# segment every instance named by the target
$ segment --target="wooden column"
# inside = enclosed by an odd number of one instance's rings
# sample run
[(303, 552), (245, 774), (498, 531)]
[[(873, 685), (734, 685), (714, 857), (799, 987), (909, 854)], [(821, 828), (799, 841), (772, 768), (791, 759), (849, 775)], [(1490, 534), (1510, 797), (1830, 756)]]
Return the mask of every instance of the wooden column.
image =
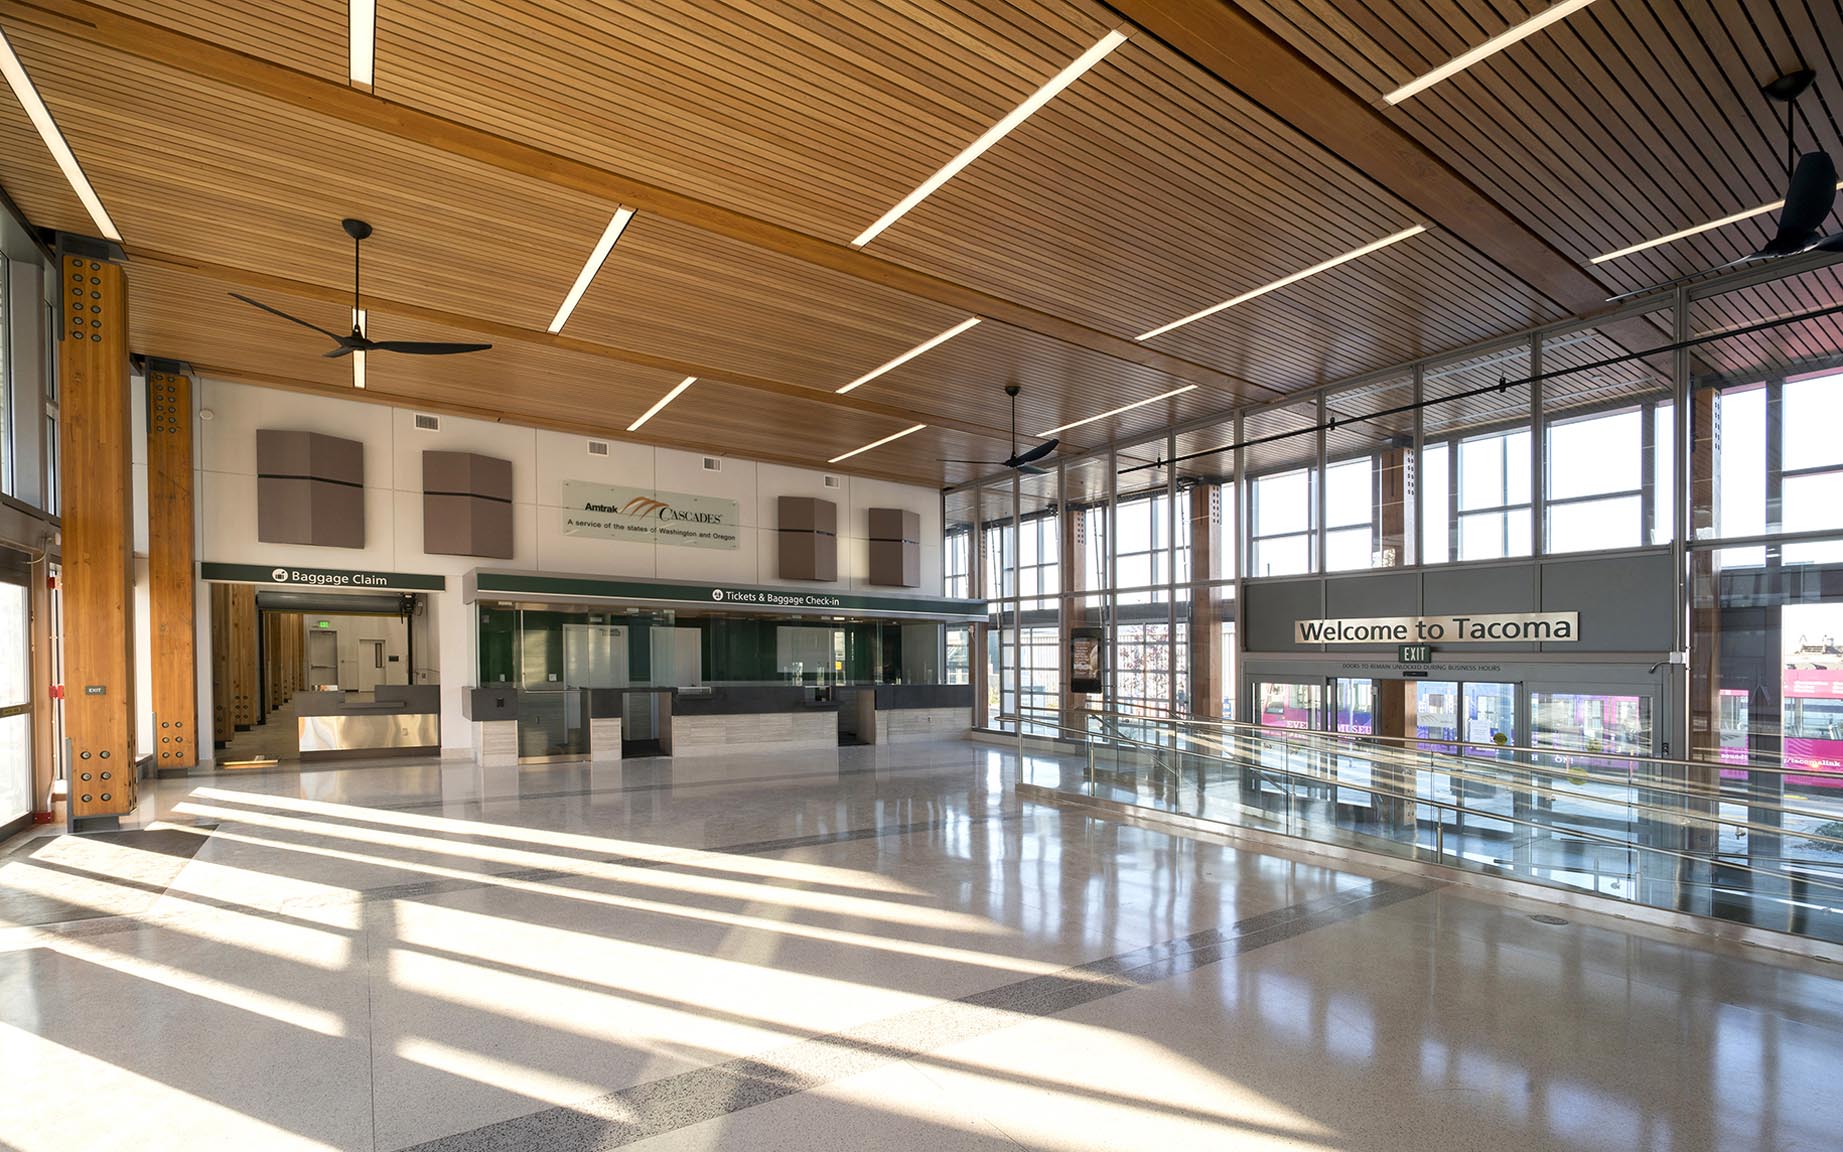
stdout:
[(1217, 577), (1216, 566), (1221, 541), (1222, 519), (1220, 507), (1221, 487), (1200, 482), (1190, 489), (1188, 498), (1191, 538), (1190, 573), (1180, 573), (1180, 578), (1194, 582), (1190, 603), (1190, 695), (1192, 715), (1220, 720), (1223, 693), (1220, 608), (1216, 589), (1202, 586)]
[(146, 378), (147, 412), (149, 598), (151, 622), (151, 667), (156, 769), (185, 769), (198, 762), (195, 593), (196, 589), (192, 426), (192, 381), (183, 372), (150, 365)]
[[(1082, 611), (1080, 598), (1065, 595), (1058, 603), (1058, 620), (1060, 711), (1063, 724), (1070, 727), (1081, 727), (1080, 713), (1086, 702), (1086, 696), (1069, 691), (1071, 678), (1070, 653), (1071, 633), (1077, 622), (1076, 615)], [(1065, 501), (1058, 510), (1058, 542), (1063, 593), (1083, 592), (1082, 550), (1085, 545), (1084, 518), (1079, 507)]]
[(249, 730), (263, 718), (259, 714), (258, 617), (254, 587), (246, 584), (231, 584), (229, 590), (230, 692), (231, 718), (234, 728), (239, 731)]
[(71, 750), (70, 816), (74, 822), (129, 813), (136, 805), (135, 757), (136, 747), (133, 604), (131, 422), (125, 276), (120, 265), (68, 253), (61, 256), (59, 290), (63, 317), (58, 361), (62, 415), (60, 449), (62, 487), (64, 723)]
[[(1709, 818), (1715, 815), (1721, 783), (1718, 766), (1721, 754), (1720, 714), (1722, 617), (1717, 550), (1711, 549), (1688, 550), (1688, 588), (1690, 633), (1688, 642), (1689, 714), (1689, 745), (1683, 759), (1707, 762), (1686, 770), (1688, 788), (1707, 797), (1691, 803), (1691, 810)], [(1718, 461), (1720, 448), (1718, 389), (1706, 387), (1692, 391), (1690, 406), (1689, 488), (1691, 539), (1715, 533), (1720, 497)], [(1717, 838), (1712, 824), (1691, 823), (1687, 829), (1685, 847), (1691, 851), (1712, 850)], [(1780, 646), (1767, 647), (1763, 666), (1778, 670)], [(1750, 693), (1749, 704), (1757, 704), (1757, 696)], [(1779, 679), (1776, 670), (1772, 675), (1776, 687)]]
[(213, 675), (213, 738), (216, 746), (222, 747), (234, 737), (234, 705), (231, 678), (232, 659), (231, 644), (231, 585), (213, 582), (210, 586), (210, 599)]

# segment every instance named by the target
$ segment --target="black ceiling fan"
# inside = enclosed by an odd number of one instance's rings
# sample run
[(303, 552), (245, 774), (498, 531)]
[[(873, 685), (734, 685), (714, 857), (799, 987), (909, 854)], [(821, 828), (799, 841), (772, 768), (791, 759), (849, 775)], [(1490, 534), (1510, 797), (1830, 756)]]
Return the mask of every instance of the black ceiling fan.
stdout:
[(229, 293), (232, 297), (271, 314), (322, 334), (335, 341), (336, 347), (323, 354), (325, 358), (338, 358), (357, 352), (390, 352), (420, 355), (447, 355), (489, 350), (493, 345), (484, 343), (372, 340), (366, 336), (358, 321), (361, 305), (359, 292), (362, 242), (372, 234), (372, 227), (365, 221), (348, 218), (341, 221), (342, 228), (354, 242), (354, 260), (353, 329), (350, 335), (340, 335), (239, 293)]
[(1017, 383), (1009, 383), (1004, 388), (1011, 401), (1011, 456), (1004, 461), (949, 459), (942, 462), (1012, 468), (1026, 475), (1043, 475), (1048, 470), (1032, 466), (1038, 461), (1055, 451), (1060, 441), (1054, 437), (1021, 453), (1017, 450), (1017, 398), (1022, 389)]
[(1617, 302), (1689, 282), (1749, 264), (1812, 252), (1843, 252), (1843, 231), (1826, 235), (1819, 231), (1835, 205), (1838, 174), (1834, 160), (1822, 149), (1798, 155), (1794, 140), (1795, 100), (1807, 90), (1815, 78), (1814, 70), (1804, 69), (1777, 77), (1760, 89), (1771, 100), (1786, 104), (1788, 183), (1774, 236), (1759, 250), (1719, 266), (1611, 297), (1609, 302)]

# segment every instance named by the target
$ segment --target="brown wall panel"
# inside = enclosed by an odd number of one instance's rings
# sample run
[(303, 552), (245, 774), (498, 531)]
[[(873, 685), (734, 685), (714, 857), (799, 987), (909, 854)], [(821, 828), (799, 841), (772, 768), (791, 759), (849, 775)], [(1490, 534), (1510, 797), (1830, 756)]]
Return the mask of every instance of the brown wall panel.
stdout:
[(134, 703), (131, 424), (125, 275), (121, 266), (66, 254), (60, 262), (60, 296), (63, 305), (59, 357), (62, 422), (61, 428), (64, 655), (66, 692), (63, 719), (73, 755), (70, 814), (75, 818), (128, 814), (136, 805)]
[(151, 627), (151, 689), (155, 728), (155, 768), (192, 768), (198, 760), (196, 680), (195, 553), (191, 379), (180, 373), (150, 371), (147, 376), (148, 532)]

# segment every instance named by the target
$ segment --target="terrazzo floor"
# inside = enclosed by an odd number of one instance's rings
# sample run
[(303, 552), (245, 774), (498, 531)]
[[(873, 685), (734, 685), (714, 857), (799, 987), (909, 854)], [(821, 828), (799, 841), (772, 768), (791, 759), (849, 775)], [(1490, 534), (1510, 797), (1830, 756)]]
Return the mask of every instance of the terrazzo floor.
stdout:
[(1016, 800), (1013, 749), (950, 741), (804, 754), (483, 769), (464, 762), (240, 772), (150, 783), (141, 811), (111, 836), (37, 838), (0, 848), (0, 1145), (32, 1152), (102, 1149), (1003, 1149), (1627, 1150), (1836, 1149), (1843, 1126), (1843, 987), (1827, 966), (1576, 913), (1559, 925), (1532, 918), (1554, 908), (1358, 866), (1234, 848)]

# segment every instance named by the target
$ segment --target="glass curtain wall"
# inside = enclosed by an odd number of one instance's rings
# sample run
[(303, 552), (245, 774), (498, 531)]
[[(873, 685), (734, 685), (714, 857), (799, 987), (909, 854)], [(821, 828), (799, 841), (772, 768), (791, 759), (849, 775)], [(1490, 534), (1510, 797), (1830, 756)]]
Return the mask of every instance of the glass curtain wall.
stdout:
[[(1237, 688), (1239, 582), (1408, 565), (1450, 565), (1646, 548), (1676, 548), (1688, 617), (1690, 756), (1731, 769), (1710, 787), (1759, 806), (1771, 802), (1745, 764), (1784, 764), (1769, 787), (1826, 790), (1843, 777), (1843, 441), (1832, 432), (1843, 413), (1843, 322), (1827, 315), (1756, 333), (1737, 330), (1843, 299), (1843, 273), (1823, 268), (1776, 280), (1681, 292), (1677, 305), (1502, 341), (1089, 453), (1052, 459), (1042, 475), (993, 477), (947, 496), (946, 592), (987, 598), (987, 621), (948, 639), (946, 667), (977, 682), (990, 727), (1024, 707), (1054, 724), (1102, 707), (1228, 717), (1263, 704)], [(1067, 679), (1068, 644), (1076, 629), (1103, 638), (1101, 690), (1073, 693)], [(1623, 359), (1683, 336), (1735, 335), (1681, 351)], [(1479, 725), (1508, 709), (1481, 703)]]
[[(1765, 319), (1798, 315), (1843, 298), (1843, 274), (1832, 267), (1691, 299), (1684, 322), (1689, 336), (1736, 334), (1698, 346), (1688, 356), (1689, 445), (1687, 450), (1688, 544), (1691, 756), (1711, 767), (1694, 777), (1728, 816), (1743, 817), (1755, 826), (1745, 838), (1728, 831), (1716, 848), (1783, 880), (1788, 899), (1811, 868), (1835, 868), (1838, 856), (1800, 833), (1843, 829), (1843, 442), (1835, 433), (1843, 413), (1843, 325), (1832, 315), (1754, 333), (1735, 332)], [(1787, 818), (1778, 805), (1790, 799), (1822, 818)]]

